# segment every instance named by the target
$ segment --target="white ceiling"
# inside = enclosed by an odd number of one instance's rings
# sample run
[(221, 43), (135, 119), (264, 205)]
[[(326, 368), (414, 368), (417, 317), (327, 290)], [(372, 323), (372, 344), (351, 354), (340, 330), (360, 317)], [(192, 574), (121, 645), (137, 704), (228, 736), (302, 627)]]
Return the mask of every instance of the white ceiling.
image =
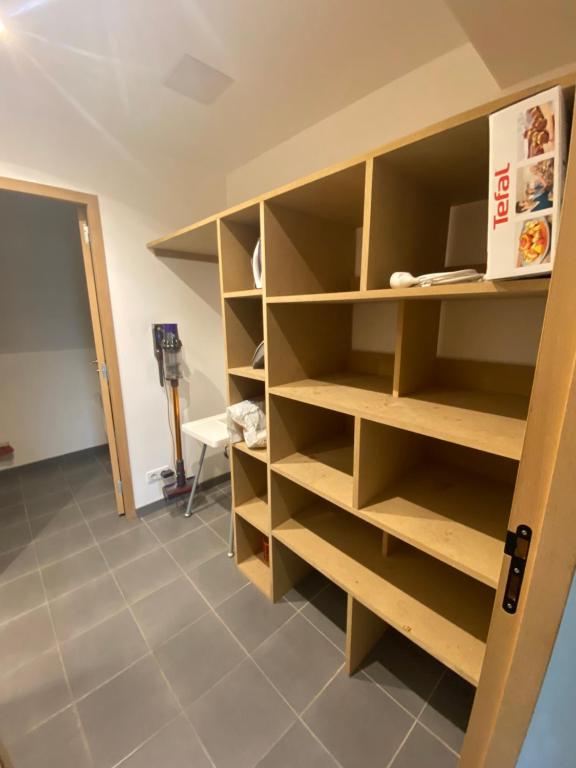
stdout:
[[(139, 161), (152, 155), (163, 158), (168, 166), (227, 171), (390, 81), (465, 42), (467, 38), (442, 0), (165, 0), (0, 0), (0, 15), (9, 30), (0, 47), (0, 151), (2, 159), (9, 160), (12, 148), (26, 136), (34, 164), (34, 142), (66, 143), (73, 152), (81, 139), (65, 127), (83, 122), (101, 133), (115, 152)], [(167, 88), (163, 83), (183, 54), (188, 54), (232, 77), (235, 82), (210, 106), (200, 104)]]

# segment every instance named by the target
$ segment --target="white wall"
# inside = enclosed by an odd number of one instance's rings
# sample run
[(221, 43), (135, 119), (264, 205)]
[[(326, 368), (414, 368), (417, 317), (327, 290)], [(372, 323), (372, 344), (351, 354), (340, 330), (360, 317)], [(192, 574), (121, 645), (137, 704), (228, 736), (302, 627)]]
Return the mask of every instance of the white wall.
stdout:
[(75, 208), (62, 203), (2, 191), (0, 198), (0, 439), (11, 442), (15, 449), (14, 459), (9, 466), (17, 466), (87, 448), (106, 442), (97, 375), (91, 362), (95, 356)]

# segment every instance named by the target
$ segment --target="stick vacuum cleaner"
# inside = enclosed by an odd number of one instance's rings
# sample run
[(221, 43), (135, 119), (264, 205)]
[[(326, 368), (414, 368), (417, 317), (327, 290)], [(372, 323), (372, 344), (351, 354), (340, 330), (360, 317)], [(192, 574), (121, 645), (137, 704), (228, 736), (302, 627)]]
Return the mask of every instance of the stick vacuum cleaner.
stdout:
[(164, 486), (164, 495), (167, 500), (182, 495), (190, 493), (191, 487), (186, 478), (182, 450), (179, 381), (182, 377), (182, 343), (179, 337), (177, 324), (153, 324), (154, 353), (158, 363), (160, 384), (165, 387), (170, 386), (172, 399), (173, 427), (173, 437), (175, 444), (175, 467), (176, 481)]

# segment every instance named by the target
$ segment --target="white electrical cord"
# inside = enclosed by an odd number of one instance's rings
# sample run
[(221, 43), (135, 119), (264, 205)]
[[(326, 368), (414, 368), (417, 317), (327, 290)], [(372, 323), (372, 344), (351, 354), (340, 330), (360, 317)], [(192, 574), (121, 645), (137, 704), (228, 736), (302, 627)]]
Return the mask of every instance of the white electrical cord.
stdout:
[(447, 272), (430, 273), (416, 277), (408, 272), (396, 272), (391, 275), (390, 284), (391, 288), (403, 288), (416, 286), (423, 287), (437, 285), (480, 281), (484, 279), (484, 274), (478, 272), (474, 269), (464, 269)]

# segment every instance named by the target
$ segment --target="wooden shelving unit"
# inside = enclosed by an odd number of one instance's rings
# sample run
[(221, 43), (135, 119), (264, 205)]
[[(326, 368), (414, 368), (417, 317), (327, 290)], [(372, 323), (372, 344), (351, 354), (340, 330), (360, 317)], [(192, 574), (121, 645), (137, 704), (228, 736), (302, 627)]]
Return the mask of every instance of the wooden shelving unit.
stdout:
[[(269, 434), (268, 449), (252, 450), (240, 442), (231, 451), (237, 566), (264, 594), (277, 601), (312, 569), (317, 569), (348, 593), (347, 670), (357, 669), (379, 635), (378, 623), (391, 625), (475, 686), (480, 683), (497, 587), (504, 585), (504, 544), (522, 456), (535, 366), (442, 357), (438, 352), (450, 304), (460, 302), (472, 312), (481, 301), (509, 302), (510, 312), (523, 299), (547, 299), (551, 279), (545, 278), (390, 290), (389, 275), (398, 270), (421, 274), (446, 268), (452, 209), (468, 202), (487, 212), (488, 116), (496, 107), (489, 105), (339, 166), (293, 183), (151, 244), (157, 255), (212, 253), (216, 242), (219, 261), (230, 404), (253, 397), (265, 400)], [(395, 341), (387, 352), (359, 352), (353, 343), (364, 304), (391, 304), (383, 333)], [(250, 258), (259, 237), (263, 245), (264, 289), (254, 288)], [(252, 354), (262, 339), (266, 346), (266, 370), (251, 369)], [(484, 241), (470, 244), (475, 255), (486, 251)], [(479, 264), (462, 253), (458, 264)]]

